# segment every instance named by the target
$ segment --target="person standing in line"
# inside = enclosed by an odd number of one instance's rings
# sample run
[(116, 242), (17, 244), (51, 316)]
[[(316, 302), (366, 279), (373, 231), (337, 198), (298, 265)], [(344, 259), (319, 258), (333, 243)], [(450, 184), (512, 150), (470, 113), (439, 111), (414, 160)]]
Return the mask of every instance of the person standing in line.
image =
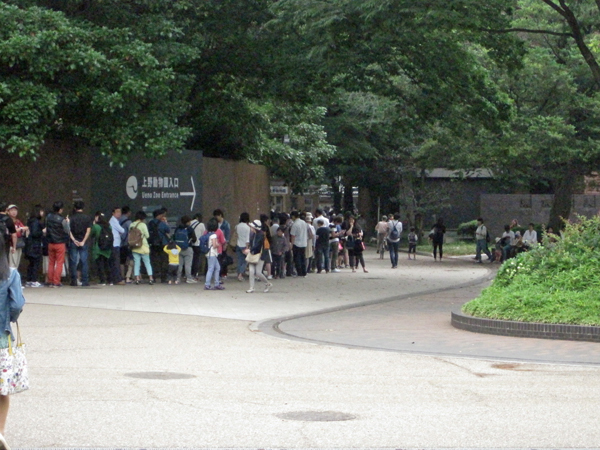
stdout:
[(430, 233), (430, 238), (433, 244), (433, 248), (434, 260), (437, 260), (437, 252), (439, 248), (439, 258), (441, 262), (443, 255), (443, 249), (444, 237), (446, 230), (444, 223), (442, 218), (438, 218), (437, 222), (433, 227)]
[(488, 248), (488, 234), (487, 229), (482, 218), (478, 218), (477, 221), (478, 226), (475, 233), (476, 241), (476, 259), (478, 263), (482, 263), (481, 256), (482, 251), (488, 256), (488, 260), (492, 261), (492, 255)]
[(196, 237), (195, 233), (190, 226), (192, 218), (186, 215), (180, 218), (180, 222), (173, 234), (173, 239), (180, 248), (179, 258), (180, 264), (178, 272), (178, 279), (181, 280), (183, 274), (185, 275), (186, 283), (191, 284), (197, 283), (192, 274), (193, 251), (190, 244), (196, 241)]
[(110, 260), (112, 256), (113, 242), (114, 237), (110, 226), (106, 220), (103, 213), (98, 210), (95, 214), (94, 223), (92, 227), (92, 238), (93, 240), (92, 257), (96, 263), (99, 280), (99, 286), (105, 286), (108, 281), (109, 283), (111, 278), (110, 265)]
[[(16, 322), (20, 315), (25, 303), (22, 290), (21, 279), (19, 272), (15, 269), (9, 267), (6, 253), (5, 236), (0, 233), (0, 301), (2, 305), (0, 309), (0, 320), (3, 325), (3, 333), (0, 334), (0, 348), (6, 349), (9, 348), (9, 339), (13, 342), (15, 342), (10, 323)], [(9, 395), (8, 394), (0, 394), (0, 449), (7, 450), (11, 450), (4, 437), (6, 424), (10, 403)], [(10, 379), (1, 377), (0, 380), (0, 392), (10, 392), (13, 386), (9, 385)], [(0, 364), (0, 371), (3, 372), (10, 369), (3, 364), (13, 364), (7, 359)]]
[(273, 238), (272, 254), (273, 262), (273, 276), (275, 279), (280, 278), (285, 278), (285, 255), (288, 250), (289, 252), (289, 243), (285, 234), (285, 227), (278, 226), (275, 234)]
[(18, 210), (17, 206), (13, 204), (7, 208), (7, 213), (12, 220), (15, 226), (17, 233), (17, 241), (16, 245), (9, 255), (9, 263), (10, 267), (18, 269), (21, 261), (22, 252), (25, 245), (25, 238), (27, 237), (29, 230), (21, 221), (18, 217)]
[(349, 238), (348, 242), (349, 250), (349, 259), (352, 272), (356, 272), (358, 268), (359, 262), (362, 267), (364, 272), (368, 273), (365, 263), (363, 254), (364, 250), (363, 237), (363, 233), (362, 229), (353, 216), (348, 219), (349, 223), (349, 227), (347, 231)]
[(386, 238), (388, 242), (388, 245), (392, 267), (392, 269), (398, 268), (399, 246), (400, 240), (403, 229), (402, 223), (398, 220), (394, 220), (396, 216), (399, 217), (399, 215), (389, 214), (388, 230)]
[(109, 261), (111, 273), (111, 285), (125, 285), (125, 280), (124, 282), (121, 276), (120, 265), (120, 251), (123, 234), (124, 235), (125, 231), (119, 222), (122, 214), (121, 207), (115, 207), (112, 211), (112, 215), (109, 221), (113, 234), (113, 246), (112, 255)]
[(44, 235), (43, 231), (44, 227), (44, 218), (45, 212), (41, 205), (36, 205), (30, 214), (27, 224), (29, 230), (29, 234), (26, 242), (25, 251), (25, 256), (29, 263), (27, 271), (27, 276), (26, 287), (33, 287), (37, 288), (42, 286), (38, 279), (43, 257), (43, 241)]
[(221, 209), (217, 209), (212, 212), (214, 217), (218, 223), (218, 228), (222, 231), (225, 241), (224, 245), (220, 245), (219, 263), (221, 267), (221, 273), (220, 275), (222, 280), (227, 279), (227, 274), (228, 270), (227, 263), (227, 244), (229, 243), (231, 236), (231, 227), (228, 221), (225, 220), (223, 211)]
[(340, 246), (340, 235), (342, 231), (341, 225), (343, 221), (341, 216), (336, 216), (330, 224), (331, 233), (330, 236), (330, 268), (332, 273), (339, 273), (338, 263)]
[(205, 262), (205, 257), (200, 250), (200, 243), (199, 241), (202, 235), (204, 235), (206, 231), (205, 226), (202, 222), (203, 218), (201, 214), (197, 213), (194, 216), (190, 226), (194, 232), (196, 239), (196, 241), (192, 243), (193, 258), (192, 263), (192, 277), (198, 281), (200, 274), (204, 274)]
[(324, 219), (320, 218), (316, 220), (317, 227), (316, 232), (315, 254), (317, 274), (321, 274), (323, 268), (328, 275), (330, 269), (329, 252), (329, 248), (330, 246), (329, 241), (331, 233), (328, 223), (326, 226)]
[[(207, 259), (207, 265), (208, 267), (205, 282), (205, 290), (224, 290), (225, 288), (220, 282), (220, 265), (218, 260), (219, 250), (219, 240), (217, 235), (218, 223), (216, 219), (212, 217), (207, 224), (207, 231), (209, 242), (209, 252), (205, 255)], [(215, 284), (211, 286), (211, 280)]]
[(269, 281), (262, 272), (264, 264), (263, 253), (263, 247), (265, 238), (264, 227), (260, 220), (256, 220), (250, 223), (252, 230), (250, 238), (251, 244), (250, 248), (246, 250), (246, 254), (261, 255), (257, 263), (248, 263), (249, 269), (249, 280), (250, 286), (246, 293), (254, 293), (255, 279), (257, 277), (266, 284), (265, 285), (264, 293), (269, 292), (273, 285)]
[(120, 258), (120, 268), (121, 278), (125, 280), (126, 284), (130, 284), (133, 271), (133, 257), (132, 252), (128, 244), (128, 230), (132, 223), (131, 216), (132, 212), (129, 206), (126, 205), (121, 208), (121, 217), (119, 220), (120, 225), (125, 231), (125, 232), (121, 239)]
[(77, 272), (78, 263), (81, 263), (81, 286), (89, 286), (89, 270), (88, 247), (88, 240), (90, 236), (93, 223), (91, 217), (83, 213), (84, 205), (84, 201), (74, 201), (74, 213), (70, 220), (70, 239), (68, 248), (69, 252), (70, 286), (78, 287)]
[(48, 254), (49, 258), (48, 275), (48, 279), (49, 287), (62, 287), (61, 279), (61, 275), (65, 261), (66, 246), (70, 238), (70, 232), (69, 219), (62, 216), (64, 204), (60, 201), (53, 203), (53, 212), (48, 214), (46, 222), (46, 234), (48, 242)]
[(163, 247), (164, 252), (168, 255), (169, 264), (168, 265), (168, 285), (179, 284), (177, 277), (179, 266), (179, 257), (180, 249), (173, 240)]
[(8, 214), (7, 210), (9, 205), (3, 202), (0, 202), (0, 234), (2, 234), (5, 240), (5, 256), (9, 262), (10, 255), (16, 250), (17, 244), (17, 231), (13, 220)]
[(235, 226), (237, 237), (236, 247), (237, 267), (237, 275), (238, 281), (243, 282), (247, 264), (246, 264), (244, 251), (250, 247), (250, 234), (251, 230), (249, 225), (250, 217), (247, 212), (243, 212), (240, 216), (239, 223)]
[(303, 218), (301, 214), (301, 216), (307, 225), (307, 238), (306, 255), (305, 255), (307, 266), (306, 273), (313, 273), (314, 269), (313, 265), (314, 261), (315, 234), (315, 228), (313, 225), (313, 220), (312, 213), (308, 212), (309, 213), (303, 213)]
[(384, 259), (386, 239), (387, 234), (388, 230), (388, 225), (387, 216), (383, 215), (380, 222), (377, 223), (375, 230), (377, 233), (377, 252), (379, 255), (379, 259)]
[[(131, 249), (134, 263), (133, 273), (135, 280), (135, 284), (139, 285), (141, 281), (141, 261), (143, 261), (149, 280), (150, 285), (154, 284), (153, 272), (150, 259), (150, 250), (148, 242), (149, 232), (145, 221), (147, 217), (146, 213), (143, 211), (138, 211), (135, 215), (135, 221), (130, 226), (129, 231), (131, 234), (135, 228), (141, 233), (142, 239), (142, 245), (143, 246)], [(132, 233), (132, 239), (134, 236)]]
[(170, 240), (171, 229), (167, 222), (166, 213), (166, 209), (161, 208), (153, 211), (153, 219), (149, 221), (148, 228), (150, 237), (149, 240), (151, 264), (156, 275), (155, 280), (159, 275), (163, 284), (168, 283), (167, 269), (168, 265), (168, 256), (163, 250), (164, 246), (168, 244)]
[(306, 222), (300, 218), (298, 211), (291, 211), (291, 217), (293, 221), (290, 232), (290, 239), (297, 276), (302, 277), (306, 277), (306, 247), (308, 243), (308, 228)]

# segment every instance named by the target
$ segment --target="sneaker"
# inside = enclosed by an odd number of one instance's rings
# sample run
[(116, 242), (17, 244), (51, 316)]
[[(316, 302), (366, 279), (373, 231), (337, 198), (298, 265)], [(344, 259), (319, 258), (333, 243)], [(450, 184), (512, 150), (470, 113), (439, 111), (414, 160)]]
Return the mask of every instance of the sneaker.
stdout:
[(273, 279), (273, 277), (274, 276), (270, 275), (266, 278), (269, 280)]
[(98, 283), (98, 286), (106, 286), (106, 283)]
[(186, 281), (186, 283), (190, 284), (194, 284), (198, 282), (192, 278), (187, 278)]
[(82, 286), (82, 282), (79, 280), (77, 280), (77, 286)]
[(154, 283), (155, 283), (153, 279), (152, 279), (150, 280), (149, 281), (149, 285), (154, 285)]
[(31, 287), (35, 288), (39, 288), (44, 286), (41, 283), (37, 282), (32, 282), (31, 285)]
[(237, 276), (238, 281), (242, 282), (244, 281), (244, 277), (241, 273), (239, 276), (238, 274), (238, 278)]
[(204, 290), (213, 290), (216, 288), (213, 288), (213, 287), (209, 285), (205, 285)]
[(273, 284), (271, 283), (267, 283), (265, 286), (264, 292), (267, 293), (268, 293), (273, 286)]
[(254, 291), (254, 289), (249, 289), (245, 292), (248, 293), (253, 293)]
[(342, 272), (338, 269), (336, 268), (331, 271), (334, 273), (338, 273)]
[(126, 284), (125, 281), (121, 281), (117, 283), (116, 284), (116, 285), (120, 285), (121, 286)]
[(225, 290), (225, 287), (222, 285), (217, 285), (219, 286), (215, 286), (214, 289), (215, 290)]

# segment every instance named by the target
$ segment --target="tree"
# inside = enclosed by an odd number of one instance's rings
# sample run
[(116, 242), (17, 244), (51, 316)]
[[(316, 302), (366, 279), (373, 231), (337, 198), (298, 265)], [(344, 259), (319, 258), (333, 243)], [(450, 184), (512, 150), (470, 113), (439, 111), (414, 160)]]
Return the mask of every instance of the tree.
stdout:
[(92, 146), (96, 146), (115, 162), (124, 161), (131, 152), (139, 149), (152, 156), (164, 154), (167, 150), (183, 148), (191, 129), (178, 125), (178, 118), (185, 112), (186, 106), (180, 95), (182, 88), (174, 83), (175, 76), (172, 69), (162, 64), (152, 55), (151, 46), (133, 37), (127, 30), (109, 29), (82, 22), (73, 24), (63, 13), (33, 6), (21, 7), (0, 3), (0, 20), (3, 24), (0, 34), (0, 147), (23, 156), (34, 156), (46, 138), (80, 139)]

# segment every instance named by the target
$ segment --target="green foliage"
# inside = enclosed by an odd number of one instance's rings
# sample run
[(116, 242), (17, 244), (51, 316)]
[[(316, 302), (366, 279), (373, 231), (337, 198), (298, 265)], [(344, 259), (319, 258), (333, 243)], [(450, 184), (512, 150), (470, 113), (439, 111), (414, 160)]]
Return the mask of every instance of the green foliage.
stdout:
[(464, 236), (468, 236), (474, 239), (475, 238), (475, 234), (478, 226), (477, 220), (473, 220), (468, 222), (462, 223), (460, 224), (457, 230), (457, 234)]
[(84, 139), (89, 144), (97, 147), (115, 162), (124, 161), (130, 153), (140, 150), (152, 156), (161, 155), (172, 149), (182, 149), (190, 131), (176, 122), (186, 109), (186, 103), (176, 95), (181, 88), (174, 83), (175, 77), (172, 69), (165, 67), (152, 55), (151, 46), (131, 36), (128, 31), (94, 26), (88, 23), (71, 21), (62, 13), (33, 6), (25, 8), (0, 3), (0, 87), (0, 146), (22, 156), (35, 156), (41, 144), (49, 137)]
[(567, 223), (562, 236), (552, 235), (545, 235), (543, 244), (504, 262), (491, 286), (483, 291), (480, 297), (464, 305), (463, 310), (475, 316), (531, 322), (581, 324), (588, 325), (600, 325), (600, 274), (598, 270), (600, 263), (600, 217), (588, 219), (581, 217), (577, 223)]

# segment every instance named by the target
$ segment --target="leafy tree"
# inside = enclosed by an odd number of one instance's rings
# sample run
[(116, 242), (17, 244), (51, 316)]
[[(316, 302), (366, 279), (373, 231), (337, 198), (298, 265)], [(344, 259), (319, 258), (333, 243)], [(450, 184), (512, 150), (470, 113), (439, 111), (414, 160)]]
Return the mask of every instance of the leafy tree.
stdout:
[(0, 146), (17, 154), (35, 156), (40, 145), (48, 138), (77, 138), (97, 147), (115, 162), (124, 161), (132, 151), (141, 149), (149, 155), (163, 155), (167, 150), (183, 148), (190, 132), (188, 128), (180, 126), (176, 120), (186, 111), (186, 104), (179, 95), (182, 88), (174, 84), (175, 75), (172, 69), (161, 64), (152, 54), (150, 45), (135, 38), (126, 30), (110, 29), (83, 22), (73, 23), (63, 13), (33, 6), (23, 8), (0, 2), (0, 22), (4, 24), (0, 31)]

